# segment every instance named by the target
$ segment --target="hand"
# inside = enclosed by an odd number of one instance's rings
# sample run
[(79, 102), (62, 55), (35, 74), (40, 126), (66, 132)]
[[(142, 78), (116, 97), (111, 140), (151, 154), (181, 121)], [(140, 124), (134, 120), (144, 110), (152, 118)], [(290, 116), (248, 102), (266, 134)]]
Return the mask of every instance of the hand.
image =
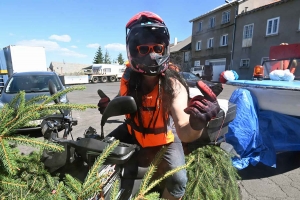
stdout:
[(220, 107), (217, 101), (216, 95), (214, 93), (203, 81), (198, 81), (196, 85), (203, 95), (199, 95), (192, 98), (189, 102), (188, 107), (184, 109), (184, 112), (190, 115), (189, 122), (190, 122), (190, 126), (195, 130), (199, 130), (203, 129), (206, 125), (212, 118), (216, 117), (220, 110)]
[(103, 114), (105, 109), (106, 109), (107, 106), (110, 101), (110, 99), (103, 91), (99, 89), (97, 92), (100, 98), (100, 99), (97, 105), (98, 106), (98, 110), (99, 110), (101, 114)]

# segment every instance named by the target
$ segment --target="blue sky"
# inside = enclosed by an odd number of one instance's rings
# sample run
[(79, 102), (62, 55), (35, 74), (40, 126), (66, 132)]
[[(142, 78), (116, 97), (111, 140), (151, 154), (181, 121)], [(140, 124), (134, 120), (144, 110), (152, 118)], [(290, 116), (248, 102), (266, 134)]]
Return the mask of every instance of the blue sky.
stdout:
[(177, 36), (178, 41), (183, 40), (192, 34), (192, 25), (189, 21), (225, 3), (224, 0), (151, 0), (146, 1), (140, 0), (130, 0), (126, 1), (120, 0), (47, 0), (8, 0), (1, 1), (0, 12), (0, 49), (9, 45), (45, 46), (46, 52), (47, 67), (52, 62), (80, 63), (85, 64), (91, 64), (99, 45), (101, 46), (104, 54), (107, 49), (112, 61), (121, 52), (126, 59), (125, 42), (125, 25), (132, 16), (138, 12), (143, 11), (151, 11), (156, 13), (162, 17), (169, 29), (172, 43)]

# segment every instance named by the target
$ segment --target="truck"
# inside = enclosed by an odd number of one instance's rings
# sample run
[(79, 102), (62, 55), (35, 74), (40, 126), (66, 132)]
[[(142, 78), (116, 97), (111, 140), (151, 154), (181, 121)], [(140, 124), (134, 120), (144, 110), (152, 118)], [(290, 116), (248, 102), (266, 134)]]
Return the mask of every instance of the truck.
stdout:
[(45, 47), (35, 46), (10, 45), (2, 49), (0, 49), (0, 90), (2, 89), (7, 79), (13, 74), (17, 72), (40, 71), (47, 71), (46, 60)]
[(99, 82), (104, 83), (108, 81), (110, 82), (114, 82), (120, 80), (125, 70), (126, 66), (122, 65), (110, 64), (94, 64), (89, 68), (84, 69), (84, 74), (89, 76), (88, 77), (89, 82), (93, 83), (97, 83)]
[(3, 50), (0, 50), (0, 93), (1, 91), (2, 90), (4, 86), (6, 81), (7, 81), (8, 77), (8, 75), (6, 74), (8, 74), (6, 62)]

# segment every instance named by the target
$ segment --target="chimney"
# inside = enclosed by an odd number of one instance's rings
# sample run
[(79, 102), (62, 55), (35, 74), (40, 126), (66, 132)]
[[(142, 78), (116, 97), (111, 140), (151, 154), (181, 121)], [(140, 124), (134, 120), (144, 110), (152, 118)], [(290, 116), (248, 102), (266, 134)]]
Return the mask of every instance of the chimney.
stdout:
[(174, 40), (174, 46), (177, 45), (177, 37), (175, 37)]

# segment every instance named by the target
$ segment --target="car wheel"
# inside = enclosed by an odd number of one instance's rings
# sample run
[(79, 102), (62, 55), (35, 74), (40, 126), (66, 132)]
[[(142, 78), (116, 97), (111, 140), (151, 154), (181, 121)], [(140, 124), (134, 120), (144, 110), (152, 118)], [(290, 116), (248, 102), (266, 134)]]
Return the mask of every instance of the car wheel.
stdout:
[(96, 76), (94, 76), (92, 80), (93, 83), (98, 83), (98, 77)]
[(116, 81), (116, 77), (114, 76), (110, 76), (109, 79), (110, 82), (115, 82)]
[(106, 76), (102, 76), (100, 79), (100, 80), (102, 83), (106, 83), (108, 79)]

